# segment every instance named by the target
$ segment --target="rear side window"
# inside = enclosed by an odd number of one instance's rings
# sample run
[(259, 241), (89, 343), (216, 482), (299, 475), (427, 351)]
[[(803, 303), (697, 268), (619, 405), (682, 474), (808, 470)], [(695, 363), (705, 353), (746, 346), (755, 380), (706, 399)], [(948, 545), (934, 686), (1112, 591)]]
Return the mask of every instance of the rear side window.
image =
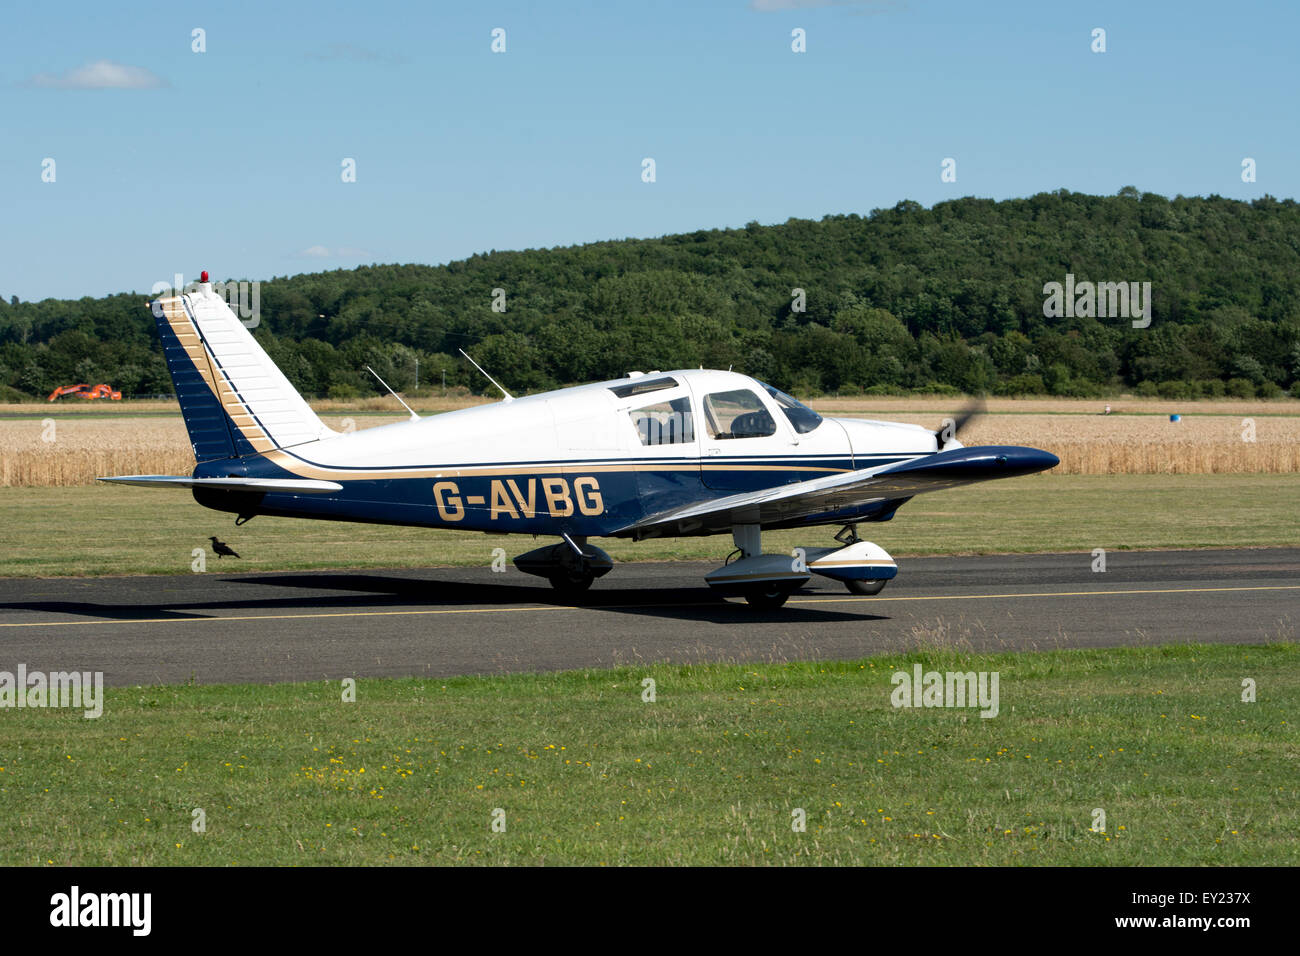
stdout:
[(689, 397), (658, 403), (630, 411), (629, 415), (642, 444), (646, 446), (694, 442), (694, 429)]
[(730, 391), (711, 393), (704, 399), (704, 412), (710, 435), (715, 439), (732, 439), (770, 436), (776, 432), (776, 423), (756, 394), (749, 390), (742, 389)]

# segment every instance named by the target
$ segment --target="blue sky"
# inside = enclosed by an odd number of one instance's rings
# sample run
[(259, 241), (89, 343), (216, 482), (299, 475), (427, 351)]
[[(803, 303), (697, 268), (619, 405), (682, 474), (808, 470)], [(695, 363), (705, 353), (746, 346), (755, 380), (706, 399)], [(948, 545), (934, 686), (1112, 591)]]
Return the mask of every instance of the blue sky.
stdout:
[[(926, 204), (966, 195), (1005, 198), (1062, 188), (1110, 195), (1127, 184), (1164, 194), (1295, 197), (1300, 191), (1299, 6), (1270, 3), (1020, 2), (726, 0), (593, 3), (137, 3), (5, 4), (0, 20), (6, 55), (0, 67), (0, 295), (32, 299), (143, 291), (175, 274), (257, 279), (378, 262), (442, 263), (490, 249), (520, 249), (869, 211), (909, 198)], [(1241, 182), (1242, 158), (1257, 160), (1257, 182)], [(939, 180), (945, 157), (956, 159), (957, 182)], [(491, 53), (491, 31), (506, 30), (506, 53)], [(343, 158), (356, 160), (356, 183), (341, 182)], [(192, 53), (192, 29), (206, 30), (206, 53)], [(807, 53), (791, 52), (794, 28), (805, 29)], [(1106, 29), (1106, 53), (1091, 52), (1096, 27)], [(645, 157), (656, 160), (656, 182), (641, 181)], [(42, 182), (45, 159), (54, 159), (55, 182)]]

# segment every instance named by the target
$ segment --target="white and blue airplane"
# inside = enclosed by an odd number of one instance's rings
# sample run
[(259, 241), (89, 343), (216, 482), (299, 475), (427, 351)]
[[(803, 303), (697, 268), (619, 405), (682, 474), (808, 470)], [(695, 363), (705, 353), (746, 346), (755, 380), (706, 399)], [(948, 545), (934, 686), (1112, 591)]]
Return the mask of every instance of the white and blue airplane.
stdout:
[[(197, 463), (191, 476), (115, 476), (99, 480), (153, 487), (186, 487), (206, 507), (236, 515), (237, 524), (264, 515), (549, 536), (560, 540), (514, 559), (519, 570), (547, 578), (561, 593), (578, 593), (612, 568), (611, 558), (590, 539), (732, 534), (736, 551), (705, 580), (721, 593), (742, 595), (755, 607), (776, 608), (815, 574), (842, 582), (854, 594), (877, 594), (898, 571), (887, 552), (857, 535), (858, 523), (887, 520), (914, 495), (970, 483), (1039, 472), (1059, 464), (1052, 453), (1018, 446), (962, 447), (954, 423), (937, 433), (911, 424), (823, 417), (783, 392), (743, 374), (705, 369), (629, 373), (625, 378), (515, 398), (503, 390), (503, 401), (352, 432), (336, 432), (321, 421), (202, 274), (195, 290), (150, 303)], [(796, 548), (793, 554), (763, 554), (762, 530), (841, 525), (834, 547)]]

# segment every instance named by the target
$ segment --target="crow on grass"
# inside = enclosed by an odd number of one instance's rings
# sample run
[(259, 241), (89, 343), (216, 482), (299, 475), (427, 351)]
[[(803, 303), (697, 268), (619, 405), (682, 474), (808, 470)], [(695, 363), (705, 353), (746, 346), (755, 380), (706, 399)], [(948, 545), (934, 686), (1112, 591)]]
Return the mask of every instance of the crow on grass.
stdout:
[(227, 555), (239, 558), (240, 556), (227, 544), (219, 540), (214, 536), (210, 536), (213, 550), (219, 558)]

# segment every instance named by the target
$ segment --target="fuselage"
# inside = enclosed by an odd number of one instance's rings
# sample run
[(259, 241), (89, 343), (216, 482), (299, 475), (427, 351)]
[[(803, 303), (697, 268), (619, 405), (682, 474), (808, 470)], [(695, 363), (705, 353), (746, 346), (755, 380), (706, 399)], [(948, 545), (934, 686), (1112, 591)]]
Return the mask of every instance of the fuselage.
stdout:
[[(234, 459), (204, 462), (195, 470), (196, 477), (311, 478), (338, 482), (344, 489), (325, 495), (256, 494), (195, 491), (199, 503), (226, 511), (512, 533), (584, 536), (626, 535), (637, 522), (689, 504), (934, 454), (939, 449), (936, 434), (921, 427), (898, 423), (822, 417), (769, 386), (738, 373), (702, 369), (634, 374), (625, 378), (553, 391), (330, 437)], [(828, 524), (887, 517), (898, 503), (873, 502), (808, 523)]]

